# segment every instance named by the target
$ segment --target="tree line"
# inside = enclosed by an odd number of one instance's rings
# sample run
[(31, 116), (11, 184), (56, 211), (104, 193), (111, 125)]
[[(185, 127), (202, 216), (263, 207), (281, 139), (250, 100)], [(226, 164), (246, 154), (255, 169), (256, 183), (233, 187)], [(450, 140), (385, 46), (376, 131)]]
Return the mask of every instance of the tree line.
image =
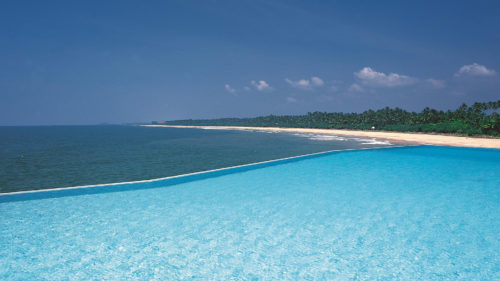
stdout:
[(273, 115), (251, 118), (229, 118), (198, 120), (154, 121), (153, 124), (187, 125), (222, 126), (244, 126), (277, 127), (320, 128), (368, 130), (372, 129), (388, 131), (411, 132), (441, 133), (471, 135), (481, 135), (500, 136), (500, 117), (499, 113), (500, 101), (475, 103), (470, 106), (464, 103), (454, 111), (449, 110), (445, 111), (432, 109), (427, 107), (420, 112), (409, 112), (400, 108), (391, 108), (387, 107), (377, 110), (368, 110), (361, 113), (347, 113), (337, 112), (333, 113), (321, 112), (311, 112), (304, 115)]

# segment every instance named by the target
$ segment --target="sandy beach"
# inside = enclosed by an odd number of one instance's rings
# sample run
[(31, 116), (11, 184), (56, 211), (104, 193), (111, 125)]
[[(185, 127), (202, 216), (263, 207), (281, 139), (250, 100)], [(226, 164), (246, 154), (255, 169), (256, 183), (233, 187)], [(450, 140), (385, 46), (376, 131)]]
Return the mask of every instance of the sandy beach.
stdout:
[(227, 126), (192, 126), (170, 125), (142, 125), (149, 127), (161, 127), (184, 128), (216, 129), (221, 130), (254, 130), (279, 132), (302, 133), (308, 133), (359, 137), (365, 137), (404, 143), (425, 144), (451, 146), (489, 148), (493, 148), (500, 149), (500, 139), (456, 136), (432, 134), (414, 133), (387, 132), (375, 131), (344, 130), (332, 129), (293, 128), (263, 127), (249, 127)]

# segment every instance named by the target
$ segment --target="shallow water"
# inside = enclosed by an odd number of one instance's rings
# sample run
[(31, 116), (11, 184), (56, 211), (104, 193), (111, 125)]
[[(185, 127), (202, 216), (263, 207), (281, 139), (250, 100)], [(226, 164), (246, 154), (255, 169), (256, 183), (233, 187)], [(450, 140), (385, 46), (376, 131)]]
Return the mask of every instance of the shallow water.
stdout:
[(407, 280), (494, 280), (499, 278), (500, 260), (500, 150), (420, 146), (331, 153), (323, 156), (174, 185), (156, 188), (0, 203), (0, 280), (62, 279), (149, 280), (207, 279), (304, 280), (388, 279)]

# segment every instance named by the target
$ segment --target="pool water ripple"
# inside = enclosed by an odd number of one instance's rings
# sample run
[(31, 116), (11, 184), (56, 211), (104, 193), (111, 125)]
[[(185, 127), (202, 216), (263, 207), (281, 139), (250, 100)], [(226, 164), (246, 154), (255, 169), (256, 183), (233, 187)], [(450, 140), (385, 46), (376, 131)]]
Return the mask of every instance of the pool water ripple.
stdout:
[(319, 280), (379, 279), (430, 280), (491, 280), (499, 278), (500, 258), (500, 178), (500, 150), (420, 146), (343, 152), (192, 181), (164, 187), (51, 198), (0, 203), (0, 280), (27, 280), (31, 279), (62, 280), (100, 279), (109, 280), (138, 279), (157, 280), (202, 279)]

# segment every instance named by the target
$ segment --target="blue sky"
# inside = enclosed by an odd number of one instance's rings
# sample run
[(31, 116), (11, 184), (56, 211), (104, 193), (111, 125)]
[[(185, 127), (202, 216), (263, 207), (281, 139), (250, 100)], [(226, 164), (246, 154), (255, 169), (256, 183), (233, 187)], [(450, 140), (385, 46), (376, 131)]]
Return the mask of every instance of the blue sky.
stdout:
[(360, 111), (388, 106), (420, 111), (426, 106), (442, 109), (454, 109), (463, 102), (500, 100), (500, 1), (190, 1), (175, 1), (1, 1), (0, 10), (0, 125), (96, 124), (104, 122), (115, 123), (194, 118), (243, 117), (273, 114), (302, 114), (311, 111)]

